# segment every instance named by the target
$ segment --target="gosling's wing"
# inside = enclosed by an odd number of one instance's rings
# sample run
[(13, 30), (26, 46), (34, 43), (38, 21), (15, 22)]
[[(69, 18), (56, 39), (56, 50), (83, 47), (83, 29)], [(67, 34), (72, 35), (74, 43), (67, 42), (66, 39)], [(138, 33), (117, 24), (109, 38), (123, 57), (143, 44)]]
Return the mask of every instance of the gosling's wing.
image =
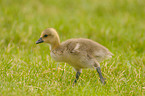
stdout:
[(100, 44), (94, 41), (89, 39), (80, 38), (78, 39), (70, 39), (62, 43), (62, 47), (64, 48), (60, 48), (70, 53), (79, 54), (88, 54), (94, 57), (101, 57), (109, 55), (108, 56), (110, 55), (111, 56), (113, 55), (107, 48)]

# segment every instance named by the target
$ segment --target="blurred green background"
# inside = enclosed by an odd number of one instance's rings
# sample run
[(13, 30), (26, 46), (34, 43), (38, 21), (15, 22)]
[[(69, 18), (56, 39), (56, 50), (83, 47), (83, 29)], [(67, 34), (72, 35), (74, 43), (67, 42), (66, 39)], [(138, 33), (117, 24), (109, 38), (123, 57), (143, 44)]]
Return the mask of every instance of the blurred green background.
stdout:
[[(145, 95), (145, 42), (145, 0), (75, 0), (9, 0), (0, 0), (0, 96), (35, 95), (62, 96), (83, 96), (87, 95), (94, 96), (98, 95), (105, 96), (107, 95), (112, 96), (112, 95), (119, 96), (125, 95), (126, 96), (141, 96)], [(84, 70), (76, 86), (72, 87), (72, 83), (75, 78), (75, 72), (72, 67), (67, 64), (63, 63), (59, 64), (51, 59), (49, 51), (49, 46), (45, 44), (36, 45), (35, 43), (39, 38), (42, 31), (48, 27), (54, 27), (58, 32), (60, 36), (61, 42), (71, 38), (79, 38), (79, 37), (91, 39), (107, 47), (114, 54), (113, 58), (107, 61), (102, 62), (101, 65), (103, 74), (107, 79), (107, 84), (104, 86), (100, 83), (99, 78), (95, 70), (89, 70), (91, 69)]]

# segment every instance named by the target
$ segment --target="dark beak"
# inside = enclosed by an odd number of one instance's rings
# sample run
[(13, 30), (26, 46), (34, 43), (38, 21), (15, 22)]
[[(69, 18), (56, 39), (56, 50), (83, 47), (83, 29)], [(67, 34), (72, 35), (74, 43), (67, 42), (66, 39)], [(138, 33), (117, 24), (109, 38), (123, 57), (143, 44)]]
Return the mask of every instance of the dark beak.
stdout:
[(42, 39), (43, 38), (38, 38), (40, 39), (36, 41), (36, 45), (37, 44), (44, 42)]

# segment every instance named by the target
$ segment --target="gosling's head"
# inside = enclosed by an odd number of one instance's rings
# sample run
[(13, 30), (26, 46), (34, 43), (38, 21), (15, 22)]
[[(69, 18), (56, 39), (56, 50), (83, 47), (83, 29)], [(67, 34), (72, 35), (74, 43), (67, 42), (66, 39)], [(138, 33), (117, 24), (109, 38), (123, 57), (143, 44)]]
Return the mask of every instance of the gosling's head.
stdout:
[(39, 40), (35, 42), (37, 43), (36, 44), (42, 43), (42, 42), (51, 44), (52, 45), (60, 42), (59, 39), (59, 37), (55, 29), (53, 28), (48, 28), (44, 30), (41, 35)]

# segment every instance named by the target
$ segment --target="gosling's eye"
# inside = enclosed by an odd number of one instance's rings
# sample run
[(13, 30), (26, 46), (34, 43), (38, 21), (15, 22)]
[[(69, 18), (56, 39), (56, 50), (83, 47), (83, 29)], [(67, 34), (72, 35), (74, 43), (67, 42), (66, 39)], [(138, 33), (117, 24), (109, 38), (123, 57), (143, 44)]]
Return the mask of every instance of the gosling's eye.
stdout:
[(47, 37), (49, 35), (45, 35), (42, 37)]

